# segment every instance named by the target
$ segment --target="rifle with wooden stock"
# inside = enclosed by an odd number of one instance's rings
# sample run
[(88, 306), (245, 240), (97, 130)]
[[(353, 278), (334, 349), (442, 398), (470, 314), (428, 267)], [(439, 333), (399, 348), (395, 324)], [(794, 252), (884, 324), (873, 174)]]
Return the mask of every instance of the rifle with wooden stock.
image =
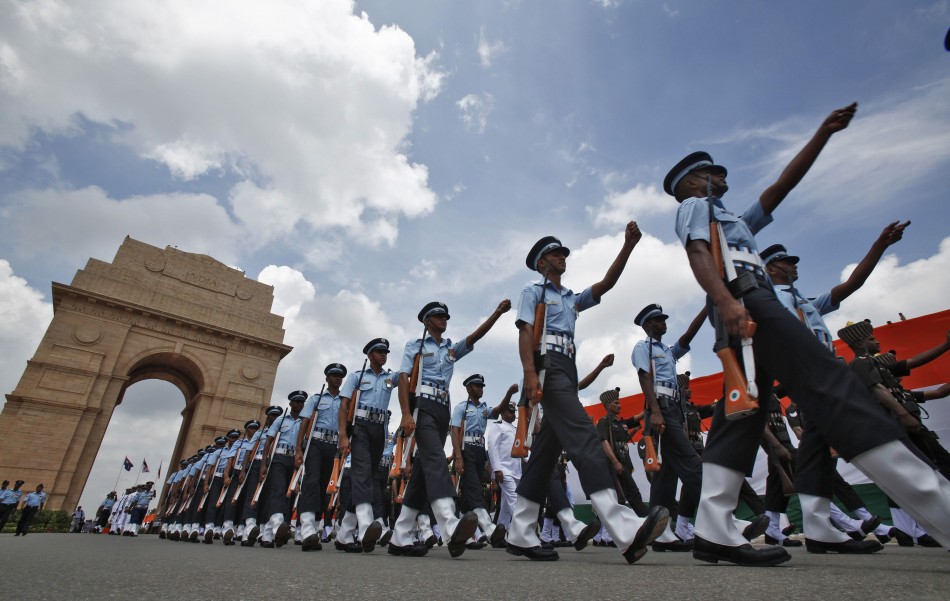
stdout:
[[(464, 454), (465, 442), (465, 426), (467, 414), (467, 410), (471, 399), (467, 399), (462, 415), (460, 426), (460, 436), (459, 455)], [(456, 498), (458, 496), (461, 482), (461, 476), (458, 471), (459, 466), (455, 465), (455, 457), (453, 463), (454, 486)], [(464, 457), (462, 457), (462, 468), (464, 472)]]
[(527, 457), (533, 441), (533, 437), (538, 417), (538, 405), (543, 395), (544, 378), (546, 370), (547, 346), (545, 339), (547, 334), (546, 311), (546, 287), (548, 280), (546, 269), (543, 279), (542, 288), (542, 298), (535, 308), (535, 312), (533, 328), (532, 352), (536, 352), (540, 345), (541, 367), (538, 377), (537, 401), (532, 404), (525, 394), (524, 404), (519, 404), (518, 411), (518, 421), (512, 449), (512, 457), (521, 458)]
[[(746, 325), (747, 336), (741, 338), (741, 348), (744, 368), (740, 366), (735, 352), (729, 343), (729, 335), (717, 311), (713, 310), (713, 319), (716, 335), (714, 351), (720, 359), (723, 367), (725, 399), (724, 414), (726, 419), (733, 420), (752, 415), (758, 411), (758, 390), (755, 381), (755, 366), (752, 341), (756, 326), (755, 322), (750, 319)], [(710, 248), (713, 259), (719, 270), (719, 274), (734, 297), (744, 306), (742, 295), (759, 286), (751, 272), (745, 271), (741, 277), (737, 275), (725, 235), (721, 225), (715, 218), (712, 200), (707, 200), (709, 207), (710, 239)], [(707, 183), (708, 198), (712, 196), (711, 183)]]
[[(651, 421), (649, 413), (651, 413), (649, 406), (646, 405), (644, 414), (642, 439), (644, 442), (644, 448), (645, 452), (643, 460), (645, 472), (658, 472), (661, 468), (660, 456), (657, 451), (655, 444)], [(655, 370), (653, 354), (653, 342), (652, 335), (648, 335), (648, 343), (650, 367), (649, 378), (650, 383), (653, 388), (653, 394), (659, 407), (659, 401), (656, 397)]]
[[(313, 415), (311, 416), (307, 435), (304, 443), (306, 446), (303, 455), (303, 459), (300, 466), (296, 467), (291, 478), (287, 491), (286, 496), (289, 497), (293, 494), (295, 490), (299, 490), (302, 479), (305, 473), (306, 460), (311, 446), (315, 425), (317, 421), (319, 402), (321, 400), (327, 385), (324, 384), (315, 403)], [(295, 500), (294, 506), (297, 505)]]
[(242, 468), (242, 474), (239, 482), (232, 497), (232, 503), (236, 503), (243, 489), (255, 457), (260, 445), (265, 438), (265, 432), (259, 428), (258, 433), (258, 438), (254, 445), (245, 457), (245, 462)]
[[(264, 485), (269, 474), (270, 468), (278, 446), (282, 436), (281, 426), (283, 425), (283, 420), (287, 413), (283, 413), (280, 417), (276, 418), (281, 420), (281, 424), (277, 428), (277, 434), (274, 443), (270, 449), (269, 457), (261, 459), (266, 462), (266, 466), (254, 493), (250, 505), (252, 507), (256, 507), (263, 489)], [(266, 435), (262, 434), (262, 439)]]
[[(355, 425), (357, 404), (361, 393), (361, 387), (368, 360), (368, 355), (364, 361), (364, 362), (357, 385), (353, 393), (348, 406), (347, 423), (348, 434), (350, 433)], [(414, 361), (414, 368), (415, 366), (415, 359)]]

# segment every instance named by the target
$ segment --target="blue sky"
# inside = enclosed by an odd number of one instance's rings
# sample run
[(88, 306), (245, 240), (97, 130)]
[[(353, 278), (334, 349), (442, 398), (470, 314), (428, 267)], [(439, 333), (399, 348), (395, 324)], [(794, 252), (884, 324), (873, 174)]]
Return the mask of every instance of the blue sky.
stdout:
[[(357, 369), (361, 346), (372, 337), (385, 336), (399, 346), (416, 333), (416, 312), (428, 300), (441, 299), (451, 308), (450, 337), (464, 337), (504, 298), (515, 300), (530, 276), (522, 261), (527, 248), (541, 235), (556, 234), (573, 250), (566, 282), (577, 290), (599, 279), (618, 250), (625, 221), (635, 218), (645, 234), (617, 288), (578, 323), (579, 369), (585, 373), (608, 351), (618, 358), (589, 396), (618, 385), (626, 395), (639, 389), (628, 356), (642, 333), (631, 320), (646, 303), (659, 302), (671, 313), (670, 334), (679, 333), (703, 303), (673, 232), (674, 201), (658, 190), (668, 168), (688, 152), (704, 148), (730, 169), (727, 203), (739, 211), (759, 195), (831, 110), (857, 100), (860, 108), (850, 128), (833, 138), (814, 168), (760, 236), (760, 246), (782, 241), (801, 257), (802, 290), (818, 294), (839, 282), (889, 221), (908, 218), (914, 223), (868, 283), (828, 323), (868, 317), (880, 322), (945, 309), (950, 285), (950, 214), (941, 182), (950, 162), (950, 55), (941, 46), (950, 18), (949, 2), (654, 2), (629, 0), (280, 2), (89, 2), (78, 12), (65, 3), (0, 1), (6, 17), (0, 25), (0, 240), (0, 384), (11, 392), (52, 315), (50, 281), (69, 282), (89, 257), (110, 260), (126, 234), (154, 245), (208, 254), (276, 287), (275, 312), (285, 315), (286, 342), (295, 347), (278, 372), (275, 401), (296, 388), (319, 389), (324, 364), (337, 360)], [(149, 381), (133, 387), (115, 417), (82, 503), (93, 506), (111, 487), (123, 455), (168, 462), (183, 402), (173, 387)], [(512, 316), (507, 316), (457, 369), (456, 399), (466, 374), (484, 372), (493, 398), (520, 378)], [(718, 371), (709, 332), (702, 332), (681, 368), (702, 374)]]

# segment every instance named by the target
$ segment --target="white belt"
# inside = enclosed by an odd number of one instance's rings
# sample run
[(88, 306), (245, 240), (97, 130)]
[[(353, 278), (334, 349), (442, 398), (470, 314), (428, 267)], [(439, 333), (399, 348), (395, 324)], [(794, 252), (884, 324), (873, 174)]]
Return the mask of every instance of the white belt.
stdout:
[(416, 396), (438, 401), (443, 404), (447, 404), (448, 391), (447, 390), (424, 384), (419, 384), (415, 392)]
[(552, 350), (566, 355), (572, 358), (574, 358), (576, 351), (573, 338), (567, 335), (561, 334), (546, 334), (543, 341), (546, 346), (547, 350)]
[(276, 449), (275, 450), (275, 454), (283, 455), (287, 455), (291, 456), (295, 455), (295, 449), (293, 448), (278, 448)]
[(313, 440), (332, 442), (336, 442), (339, 440), (338, 433), (334, 433), (324, 432), (315, 431), (312, 437)]
[(665, 386), (658, 385), (654, 387), (655, 394), (660, 395), (664, 395), (672, 398), (676, 398), (676, 390)]
[(481, 436), (464, 436), (462, 440), (466, 443), (473, 444), (480, 446), (484, 446), (484, 438)]
[(354, 415), (359, 418), (365, 419), (371, 422), (381, 424), (385, 422), (385, 413), (381, 410), (368, 407), (363, 408), (357, 408)]

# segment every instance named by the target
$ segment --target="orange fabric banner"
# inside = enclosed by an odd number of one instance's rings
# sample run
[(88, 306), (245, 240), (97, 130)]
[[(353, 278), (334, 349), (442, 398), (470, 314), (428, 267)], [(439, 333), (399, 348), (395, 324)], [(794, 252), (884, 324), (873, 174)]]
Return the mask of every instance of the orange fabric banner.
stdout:
[[(946, 340), (947, 333), (950, 328), (950, 309), (944, 311), (906, 320), (880, 325), (875, 324), (874, 333), (880, 342), (882, 352), (894, 350), (899, 360), (906, 359), (939, 345)], [(916, 389), (942, 384), (950, 380), (950, 353), (945, 353), (935, 360), (913, 370), (910, 376), (905, 377), (902, 382), (907, 389)], [(713, 374), (691, 378), (692, 401), (699, 406), (711, 403), (722, 396), (723, 378), (720, 372)], [(620, 398), (622, 416), (629, 417), (643, 411), (644, 399), (643, 393)], [(850, 362), (854, 355), (843, 341), (836, 340), (834, 344), (838, 355)], [(606, 412), (601, 403), (584, 408), (596, 423)], [(703, 424), (708, 428), (710, 419)]]

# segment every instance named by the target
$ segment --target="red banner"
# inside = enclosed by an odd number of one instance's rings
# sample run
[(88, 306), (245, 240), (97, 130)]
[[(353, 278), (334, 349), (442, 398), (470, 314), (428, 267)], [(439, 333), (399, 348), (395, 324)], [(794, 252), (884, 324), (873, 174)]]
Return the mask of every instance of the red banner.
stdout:
[[(898, 359), (907, 359), (944, 342), (950, 327), (950, 309), (916, 318), (875, 326), (874, 333), (881, 344), (881, 352), (896, 351)], [(903, 378), (902, 383), (909, 390), (942, 384), (950, 380), (950, 353), (945, 353), (935, 360), (913, 370), (911, 375)], [(691, 378), (692, 402), (698, 405), (710, 404), (722, 396), (722, 372)], [(644, 398), (642, 393), (621, 398), (621, 415), (628, 417), (643, 411)], [(850, 362), (854, 355), (843, 341), (835, 340), (836, 353)], [(605, 409), (600, 403), (585, 408), (595, 422), (605, 414)], [(708, 419), (705, 425), (709, 426)]]

